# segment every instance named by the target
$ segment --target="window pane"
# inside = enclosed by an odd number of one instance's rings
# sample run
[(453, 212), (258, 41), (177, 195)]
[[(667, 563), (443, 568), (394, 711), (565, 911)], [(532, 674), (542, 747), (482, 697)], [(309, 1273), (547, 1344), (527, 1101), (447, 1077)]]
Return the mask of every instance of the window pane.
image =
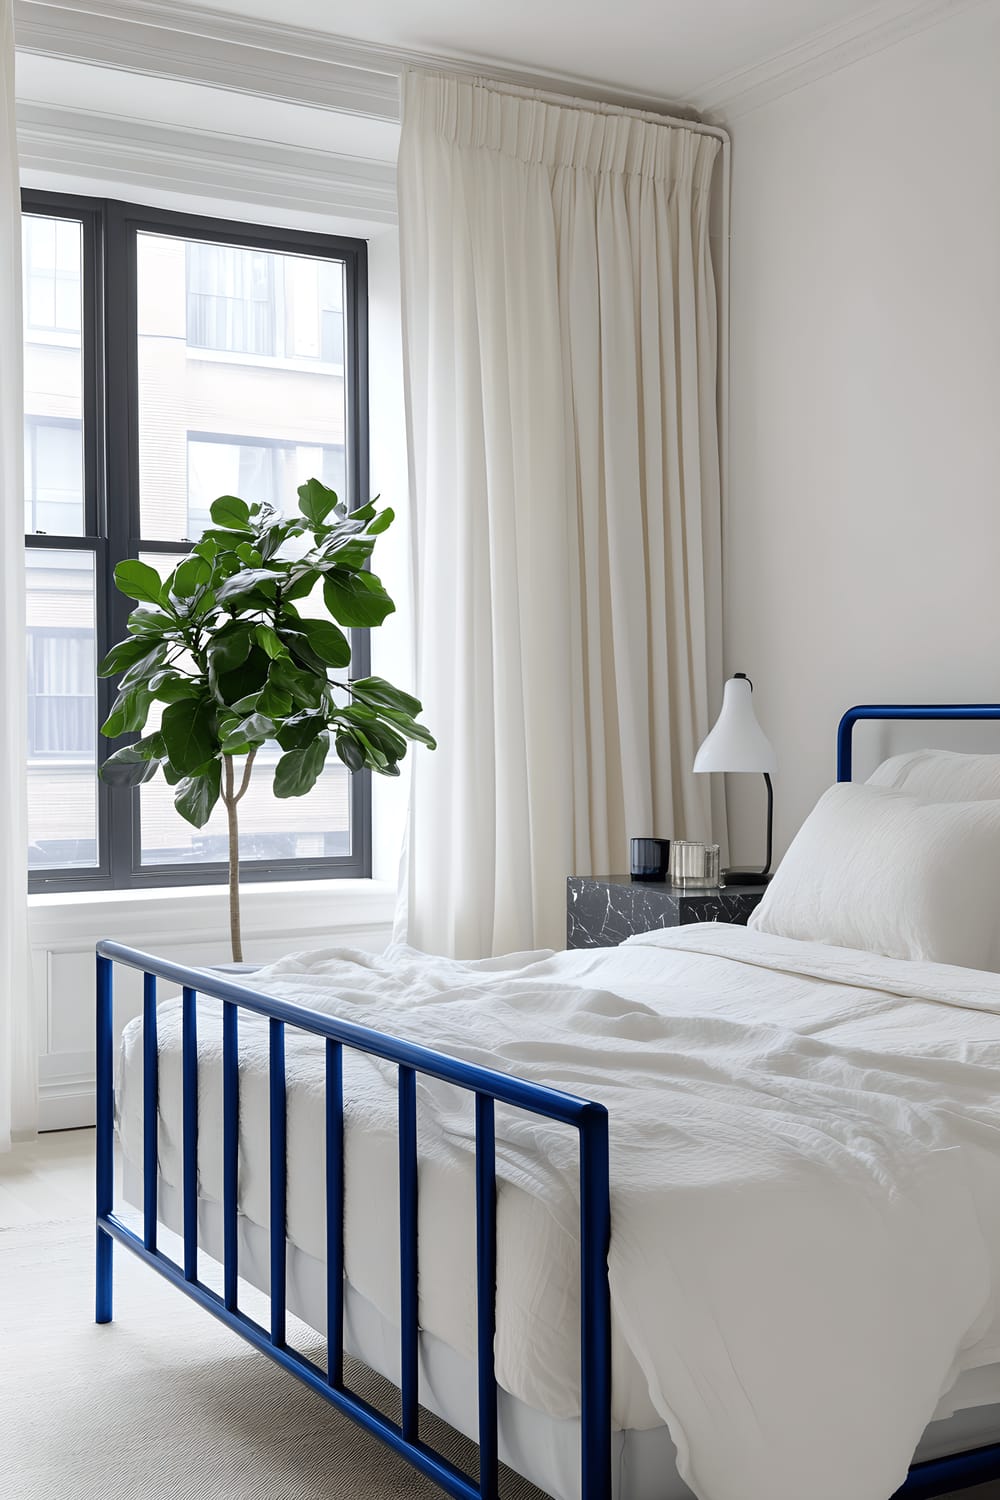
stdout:
[[(351, 776), (332, 751), (322, 776), (309, 794), (302, 798), (276, 799), (272, 793), (273, 769), (282, 752), (278, 744), (268, 743), (258, 752), (248, 792), (239, 805), (241, 860), (313, 859), (351, 855)], [(220, 801), (208, 823), (199, 830), (182, 819), (173, 806), (174, 789), (159, 775), (140, 789), (141, 860), (143, 865), (217, 863), (228, 859), (228, 830), (225, 810)], [(142, 559), (165, 576), (182, 558), (160, 554), (144, 554)], [(159, 705), (155, 705), (144, 732), (152, 733), (159, 724)], [(239, 776), (246, 761), (237, 761), (236, 769)], [(309, 600), (299, 605), (307, 614)]]
[(227, 492), (295, 512), (298, 486), (313, 475), (334, 486), (345, 500), (345, 411), (343, 297), (344, 267), (337, 261), (210, 244), (150, 233), (138, 234), (139, 437), (141, 528), (143, 537), (160, 540), (196, 539), (204, 528), (212, 500)]
[(28, 548), (27, 557), (28, 790), (29, 868), (39, 870), (93, 867), (98, 863), (96, 746), (97, 732), (94, 558), (90, 553)]
[(23, 216), (25, 441), (25, 531), (74, 536), (84, 532), (83, 442), (82, 437), (82, 282), (81, 275), (82, 227), (79, 221)]

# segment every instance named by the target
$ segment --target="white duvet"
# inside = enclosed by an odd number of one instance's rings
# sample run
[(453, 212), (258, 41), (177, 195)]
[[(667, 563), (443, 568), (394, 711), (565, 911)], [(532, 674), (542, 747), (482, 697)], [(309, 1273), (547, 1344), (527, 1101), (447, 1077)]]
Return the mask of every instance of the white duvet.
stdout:
[[(296, 955), (252, 977), (254, 988), (605, 1103), (611, 1118), (614, 1423), (622, 1428), (669, 1424), (684, 1479), (702, 1500), (883, 1500), (900, 1484), (921, 1433), (960, 1370), (1000, 1360), (1000, 975), (895, 960), (713, 924), (645, 935), (617, 948), (459, 964), (396, 947), (381, 956), (338, 950)], [(498, 1379), (507, 1390), (558, 1418), (579, 1412), (576, 1132), (498, 1108)], [(468, 1094), (420, 1081), (420, 1323), (472, 1359), (475, 1353), (473, 1123)], [(386, 1316), (398, 1316), (395, 1070), (350, 1054), (347, 1068), (346, 1273)], [(317, 1043), (288, 1031), (288, 1237), (312, 1256), (324, 1256), (323, 1057)], [(267, 1225), (266, 1022), (241, 1015), (241, 1212)], [(219, 1007), (200, 1001), (200, 1192), (222, 1197)], [(160, 1008), (160, 1168), (169, 1182), (180, 1182), (179, 1007), (168, 1002)], [(141, 1161), (141, 1025), (125, 1030), (118, 1113), (127, 1155)]]

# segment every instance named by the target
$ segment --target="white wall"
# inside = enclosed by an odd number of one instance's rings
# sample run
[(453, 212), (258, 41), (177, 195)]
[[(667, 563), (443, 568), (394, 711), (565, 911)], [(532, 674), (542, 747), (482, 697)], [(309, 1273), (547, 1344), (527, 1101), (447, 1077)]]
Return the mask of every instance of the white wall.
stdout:
[[(841, 710), (858, 701), (1000, 699), (1000, 2), (990, 0), (734, 121), (734, 161), (731, 487), (726, 531), (727, 669), (747, 671), (756, 680), (758, 713), (777, 748), (776, 837), (781, 850), (834, 772), (834, 733)], [(733, 843), (737, 860), (755, 857), (762, 838), (763, 798), (750, 777), (730, 778)], [(910, 746), (930, 738), (910, 727)]]

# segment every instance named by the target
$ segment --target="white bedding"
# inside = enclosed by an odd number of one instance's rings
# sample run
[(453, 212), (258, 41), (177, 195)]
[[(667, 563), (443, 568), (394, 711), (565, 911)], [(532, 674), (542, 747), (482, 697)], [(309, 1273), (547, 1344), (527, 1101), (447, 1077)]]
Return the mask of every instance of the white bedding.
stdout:
[[(960, 1371), (1000, 1359), (995, 1301), (1000, 1253), (1000, 976), (881, 958), (717, 925), (644, 935), (618, 948), (460, 964), (395, 949), (380, 957), (331, 951), (289, 959), (253, 977), (254, 987), (605, 1102), (612, 1120), (614, 1415), (618, 1427), (671, 1426), (683, 1477), (703, 1500), (885, 1500), (901, 1480), (924, 1427)], [(498, 1379), (508, 1391), (557, 1418), (579, 1410), (575, 1133), (499, 1109)], [(467, 1357), (475, 1350), (472, 1119), (466, 1096), (421, 1083), (421, 1324)], [(354, 1057), (347, 1071), (346, 1268), (352, 1284), (388, 1317), (397, 1311), (396, 1174), (394, 1070)], [(289, 1239), (316, 1257), (323, 1249), (322, 1062), (316, 1044), (289, 1032)], [(257, 1223), (267, 1224), (266, 1027), (242, 1017), (241, 1210)], [(200, 1005), (202, 1054), (199, 1170), (203, 1194), (221, 1195), (221, 1100), (217, 1008)], [(180, 1181), (179, 1011), (167, 1003), (160, 1011), (160, 1172)], [(141, 1158), (140, 1028), (134, 1023), (125, 1034), (119, 1115), (127, 1155)]]

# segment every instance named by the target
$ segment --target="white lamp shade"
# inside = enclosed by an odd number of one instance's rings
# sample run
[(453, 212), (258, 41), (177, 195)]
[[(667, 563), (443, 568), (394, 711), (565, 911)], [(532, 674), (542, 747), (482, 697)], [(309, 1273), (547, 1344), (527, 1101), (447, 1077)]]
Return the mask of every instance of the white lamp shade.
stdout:
[(725, 683), (723, 705), (716, 723), (698, 750), (693, 768), (695, 772), (751, 772), (770, 773), (776, 769), (776, 757), (773, 747), (761, 728), (753, 708), (751, 682), (744, 676), (735, 676)]

